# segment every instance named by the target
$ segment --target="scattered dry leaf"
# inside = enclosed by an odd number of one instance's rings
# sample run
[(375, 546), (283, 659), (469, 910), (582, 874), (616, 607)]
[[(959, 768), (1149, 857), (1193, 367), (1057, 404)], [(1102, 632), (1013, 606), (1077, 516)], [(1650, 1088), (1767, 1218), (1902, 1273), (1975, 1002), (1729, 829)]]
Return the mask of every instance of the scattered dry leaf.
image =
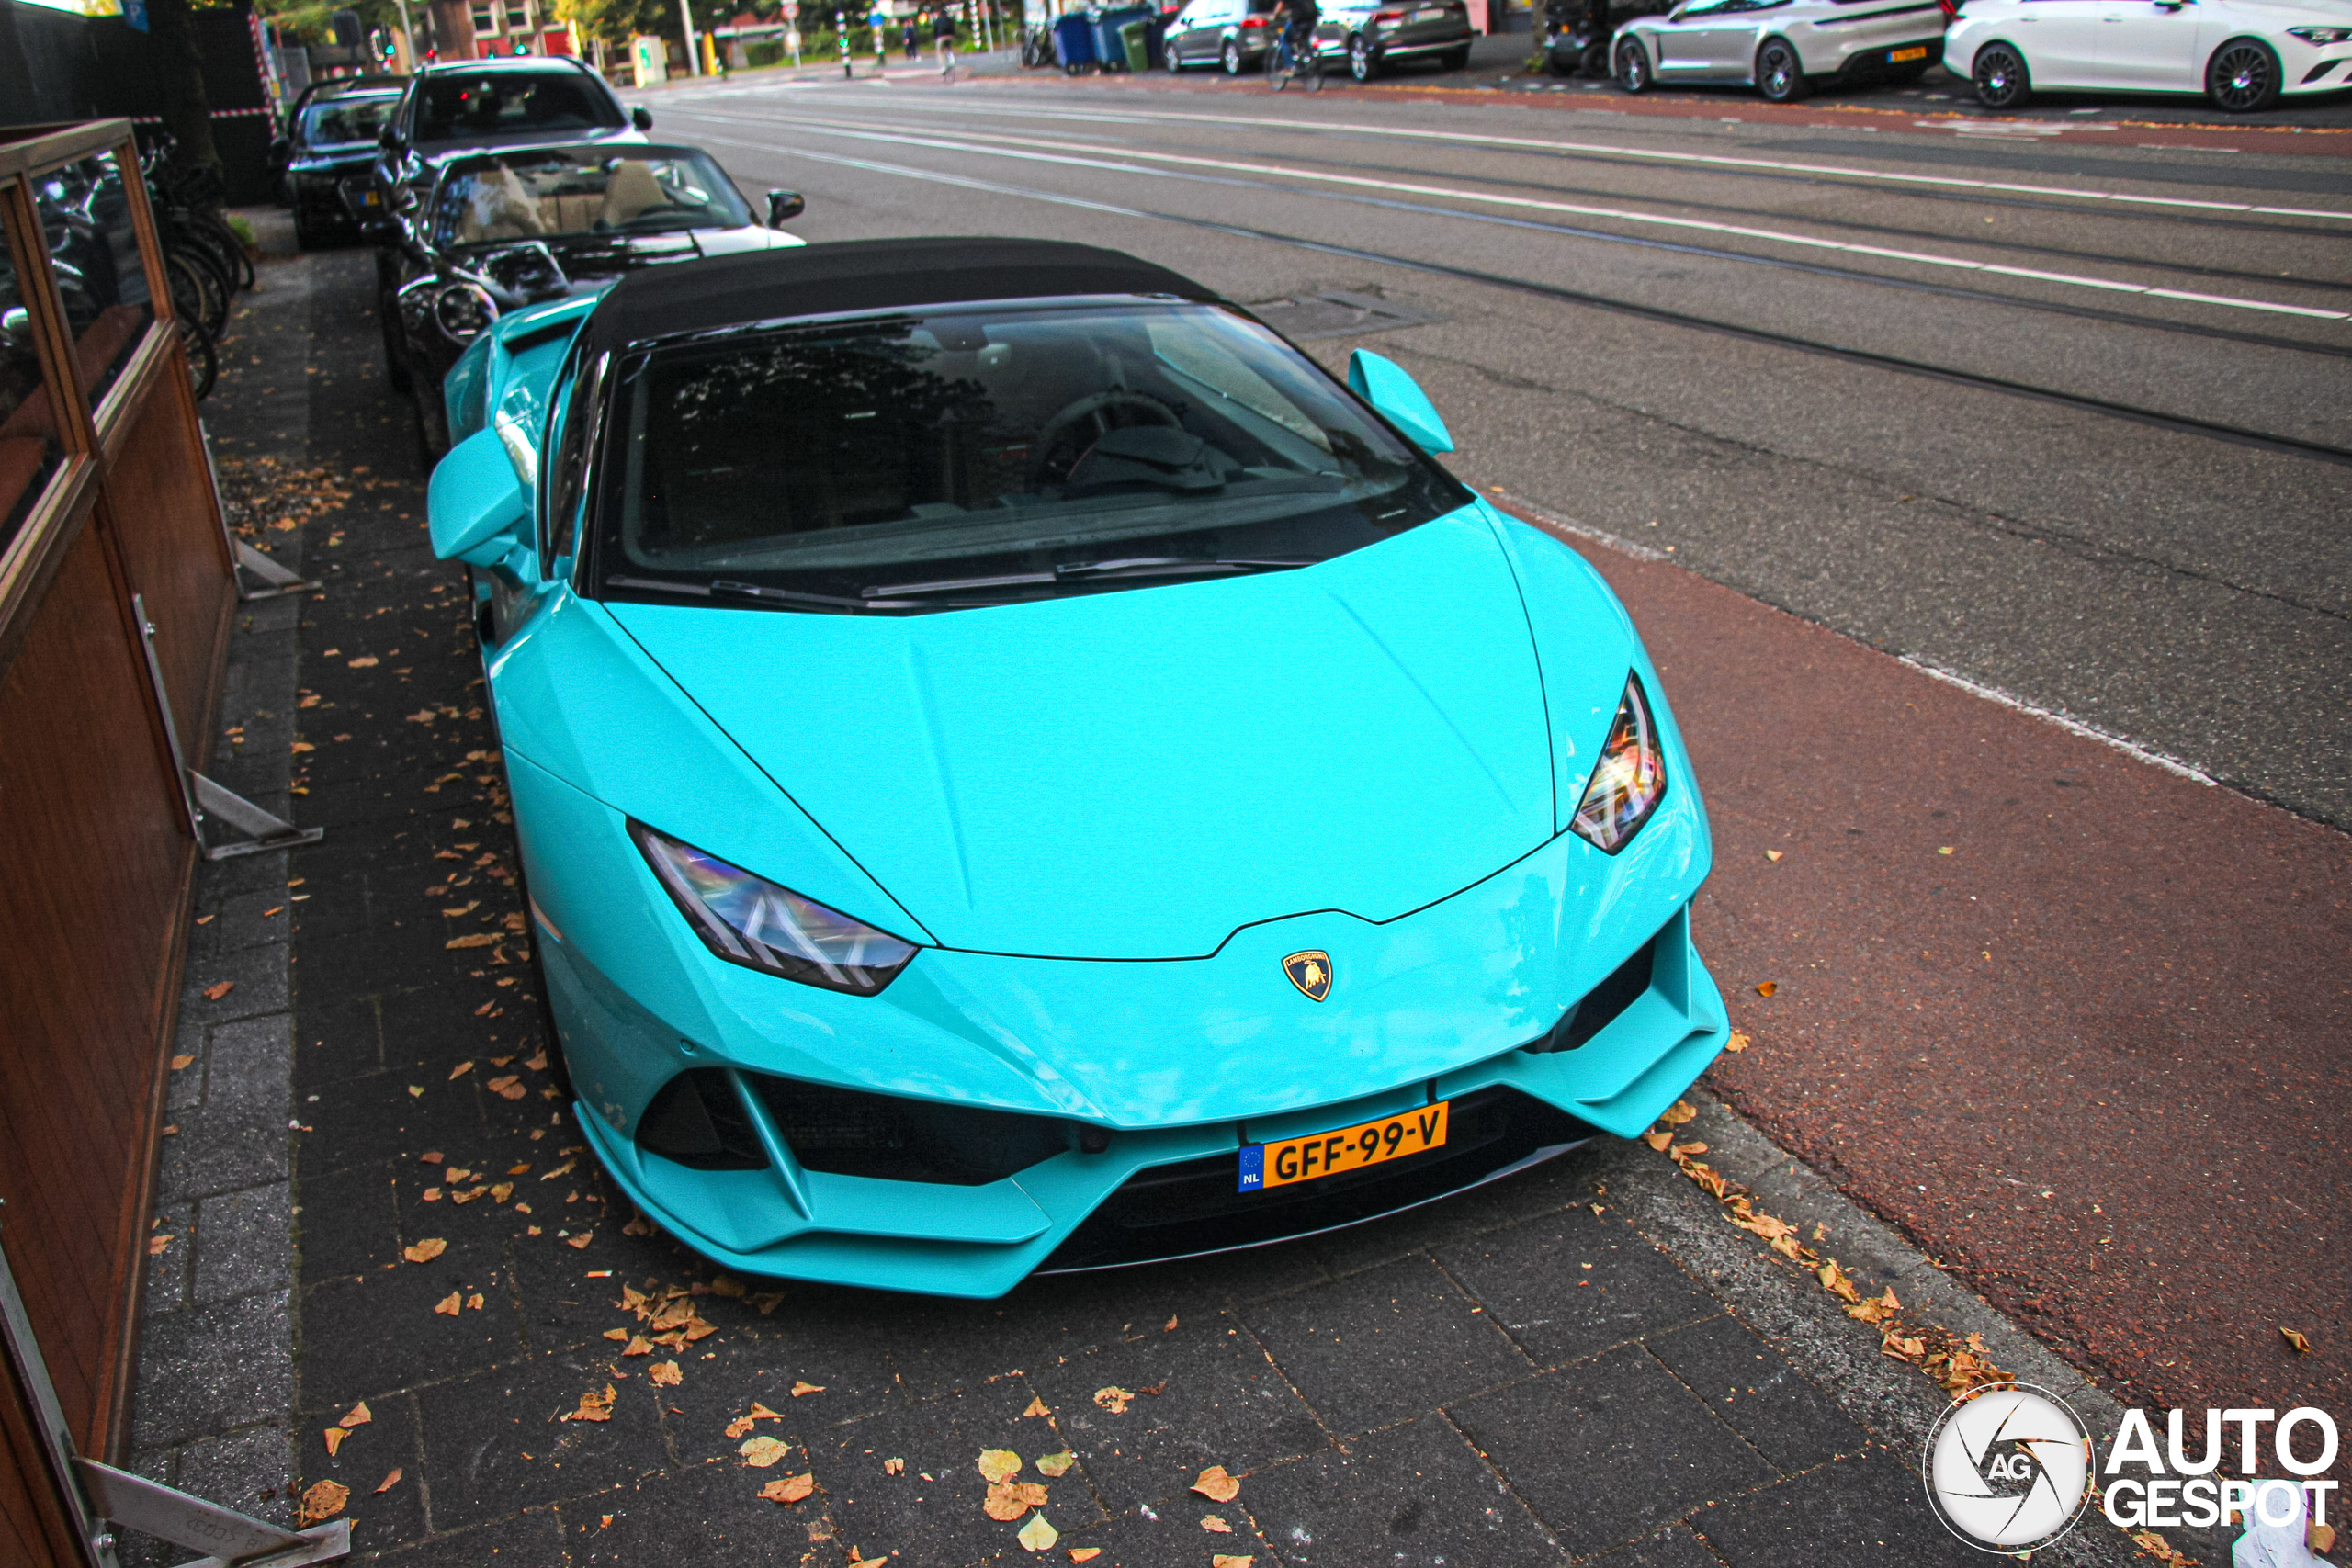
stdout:
[(1748, 1049), (1751, 1043), (1750, 1038), (1746, 1032), (1735, 1030), (1730, 1033), (1725, 1045), (1725, 1052), (1732, 1054), (1739, 1054)]
[(1249, 1555), (1216, 1554), (1212, 1557), (1211, 1568), (1252, 1568), (1254, 1558)]
[(593, 1241), (593, 1232), (583, 1232), (569, 1238), (564, 1244), (575, 1249), (585, 1249)]
[(346, 1429), (372, 1423), (372, 1414), (364, 1399), (338, 1420), (338, 1426)]
[(989, 1517), (1004, 1523), (1018, 1519), (1032, 1508), (1044, 1506), (1047, 1499), (1047, 1489), (1040, 1483), (1001, 1480), (989, 1487), (983, 1504), (984, 1510)]
[[(448, 1077), (451, 1081), (473, 1069), (474, 1064), (470, 1059), (458, 1064), (451, 1071)], [(467, 1173), (453, 1167), (449, 1174), (451, 1179), (460, 1179)]]
[(1024, 1549), (1033, 1553), (1047, 1551), (1059, 1540), (1059, 1533), (1046, 1518), (1042, 1512), (1033, 1516), (1018, 1533), (1016, 1538)]
[(1783, 857), (1783, 852), (1778, 851), (1767, 851), (1765, 852), (1768, 862), (1776, 863)]
[(221, 981), (204, 987), (201, 993), (205, 999), (218, 1001), (233, 990), (235, 985), (234, 981)]
[(603, 1337), (618, 1342), (628, 1342), (632, 1337), (626, 1328), (616, 1327), (605, 1331)]
[(1050, 1417), (1051, 1412), (1040, 1397), (1034, 1396), (1029, 1404), (1022, 1413), (1023, 1417)]
[(1708, 1152), (1710, 1146), (1703, 1142), (1692, 1142), (1672, 1145), (1669, 1152), (1678, 1161)]
[(1114, 1415), (1125, 1414), (1129, 1403), (1136, 1397), (1133, 1392), (1114, 1385), (1097, 1390), (1091, 1398), (1099, 1406)]
[(2280, 1330), (2281, 1335), (2293, 1349), (2300, 1353), (2308, 1353), (2312, 1348), (2307, 1336), (2292, 1328), (2281, 1325)]
[(886, 1474), (894, 1475), (901, 1474), (905, 1468), (905, 1460), (894, 1457), (884, 1460), (884, 1468)]
[(1777, 982), (1768, 980), (1758, 984), (1754, 988), (1758, 996), (1769, 998), (1774, 995), (1778, 988)]
[(977, 1461), (978, 1469), (983, 1479), (993, 1484), (1006, 1482), (1020, 1472), (1023, 1462), (1016, 1452), (1001, 1450), (986, 1450), (979, 1454)]
[(776, 1438), (765, 1436), (757, 1436), (744, 1441), (738, 1450), (751, 1468), (771, 1468), (789, 1452), (788, 1446)]
[(610, 1420), (612, 1408), (616, 1399), (616, 1389), (609, 1382), (600, 1393), (593, 1392), (582, 1394), (577, 1410), (564, 1416), (561, 1419), (569, 1421), (606, 1422)]
[(628, 1342), (622, 1353), (626, 1357), (635, 1357), (650, 1355), (654, 1348), (650, 1341), (641, 1335), (634, 1335), (628, 1337)]
[(153, 1235), (149, 1238), (147, 1248), (149, 1256), (155, 1257), (163, 1255), (175, 1236), (171, 1234)]
[(502, 1097), (510, 1100), (523, 1099), (527, 1092), (517, 1075), (507, 1075), (487, 1080), (486, 1087)]
[(170, 1066), (173, 1071), (182, 1070), (194, 1064), (196, 1058), (193, 1055), (182, 1054), (172, 1057)]
[(728, 1299), (739, 1299), (746, 1295), (746, 1288), (742, 1282), (731, 1276), (722, 1273), (714, 1276), (709, 1286), (711, 1293)]
[(813, 1473), (803, 1473), (770, 1482), (761, 1488), (758, 1495), (763, 1498), (782, 1505), (790, 1505), (807, 1498), (813, 1491)]
[(809, 1394), (825, 1392), (824, 1385), (817, 1385), (802, 1381), (796, 1381), (791, 1391), (792, 1397), (798, 1398)]
[(300, 1521), (305, 1525), (327, 1519), (342, 1512), (349, 1496), (348, 1488), (332, 1480), (322, 1480), (314, 1483), (301, 1495)]
[(457, 1317), (461, 1312), (461, 1300), (458, 1292), (453, 1292), (433, 1307), (434, 1314)]
[(1101, 1554), (1102, 1549), (1095, 1547), (1078, 1547), (1067, 1549), (1068, 1560), (1073, 1563), (1083, 1563), (1091, 1561)]
[(331, 1459), (338, 1454), (341, 1444), (350, 1434), (339, 1427), (330, 1427), (323, 1431), (324, 1445)]
[(1058, 1478), (1067, 1473), (1076, 1462), (1075, 1452), (1067, 1450), (1041, 1456), (1036, 1460), (1036, 1467), (1039, 1472), (1050, 1478)]
[(1695, 1108), (1683, 1100), (1678, 1100), (1658, 1117), (1658, 1121), (1670, 1127), (1682, 1125), (1693, 1120), (1697, 1113)]
[(679, 1386), (683, 1381), (681, 1369), (676, 1361), (665, 1361), (653, 1364), (649, 1370), (649, 1376), (653, 1383), (662, 1386)]
[(1220, 1516), (1209, 1515), (1203, 1517), (1200, 1522), (1200, 1528), (1208, 1532), (1223, 1534), (1232, 1534), (1232, 1528), (1228, 1522)]
[(375, 1494), (379, 1495), (389, 1490), (401, 1480), (404, 1472), (401, 1468), (396, 1467), (390, 1471), (381, 1483), (373, 1490)]
[(378, 657), (370, 655), (363, 655), (348, 660), (348, 668), (359, 669), (375, 667), (379, 662)]
[(1661, 1129), (1643, 1134), (1642, 1140), (1657, 1152), (1666, 1152), (1672, 1140), (1671, 1131)]
[(1221, 1465), (1208, 1468), (1202, 1472), (1191, 1488), (1195, 1493), (1219, 1503), (1231, 1502), (1240, 1491), (1240, 1483)]
[(491, 945), (501, 940), (498, 932), (476, 932), (445, 942), (445, 949), (451, 950), (473, 949)]
[(749, 1418), (754, 1420), (762, 1419), (781, 1420), (785, 1418), (782, 1414), (772, 1409), (763, 1403), (755, 1402), (749, 1412)]

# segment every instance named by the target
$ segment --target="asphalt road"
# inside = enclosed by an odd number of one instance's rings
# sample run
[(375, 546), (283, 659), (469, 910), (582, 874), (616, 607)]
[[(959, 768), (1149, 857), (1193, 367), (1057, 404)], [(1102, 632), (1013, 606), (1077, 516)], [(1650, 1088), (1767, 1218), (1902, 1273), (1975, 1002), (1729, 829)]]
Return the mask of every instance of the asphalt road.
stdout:
[[(2340, 1315), (2344, 1271), (2326, 1261), (2345, 1150), (2323, 1111), (2348, 1087), (2345, 826), (2352, 823), (2352, 551), (2341, 526), (2352, 468), (2352, 166), (2336, 158), (2090, 144), (1982, 146), (1947, 133), (1616, 116), (1497, 97), (1330, 89), (1312, 100), (1216, 84), (987, 80), (951, 87), (913, 75), (895, 82), (688, 87), (655, 98), (663, 130), (707, 144), (746, 187), (803, 190), (811, 240), (939, 231), (1052, 235), (1114, 245), (1165, 262), (1248, 302), (1337, 367), (1360, 344), (1404, 363), (1452, 422), (1464, 478), (1737, 592), (1707, 600), (1688, 572), (1636, 606), (1694, 739), (1720, 840), (1702, 941), (1765, 1047), (1714, 1075), (1741, 1109), (2115, 1388), (2153, 1403), (2296, 1402), (2352, 1374), (2338, 1350), (2297, 1363), (2276, 1332), (2284, 1321)], [(1875, 647), (2121, 741), (2141, 761), (1876, 658)], [(1844, 636), (1827, 639), (1755, 607), (1760, 600)], [(1767, 847), (1797, 856), (1764, 883)]]
[[(1458, 473), (1658, 550), (1752, 596), (2104, 730), (2324, 823), (2352, 824), (2352, 547), (2340, 525), (2352, 460), (2352, 166), (2336, 158), (2041, 145), (1984, 148), (1941, 132), (1831, 130), (1579, 113), (1490, 96), (1245, 93), (1207, 79), (1178, 86), (998, 78), (949, 86), (918, 76), (897, 81), (690, 86), (657, 96), (662, 130), (707, 145), (749, 189), (787, 186), (810, 198), (796, 231), (813, 240), (925, 232), (1019, 233), (1092, 240), (1158, 259), (1253, 303), (1340, 291), (1387, 301), (1418, 325), (1322, 342), (1335, 364), (1361, 340), (1408, 367), (1453, 422)], [(1292, 316), (1288, 331), (1347, 324)]]

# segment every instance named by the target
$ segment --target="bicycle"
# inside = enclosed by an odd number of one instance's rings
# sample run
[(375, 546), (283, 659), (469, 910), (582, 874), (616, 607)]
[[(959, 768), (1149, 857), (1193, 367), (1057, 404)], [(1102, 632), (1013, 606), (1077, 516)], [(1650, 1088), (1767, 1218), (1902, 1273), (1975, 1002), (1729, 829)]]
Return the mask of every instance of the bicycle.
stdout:
[(1323, 85), (1324, 75), (1320, 54), (1313, 46), (1311, 39), (1303, 51), (1298, 49), (1294, 28), (1285, 28), (1267, 55), (1266, 72), (1272, 90), (1282, 92), (1292, 81), (1304, 79), (1309, 92), (1319, 92)]

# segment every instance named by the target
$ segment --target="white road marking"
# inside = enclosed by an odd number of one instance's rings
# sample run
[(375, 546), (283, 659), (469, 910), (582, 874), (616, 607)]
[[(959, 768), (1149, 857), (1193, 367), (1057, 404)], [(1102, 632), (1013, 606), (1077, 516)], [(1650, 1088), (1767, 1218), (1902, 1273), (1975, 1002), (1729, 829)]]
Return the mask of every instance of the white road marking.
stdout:
[(891, 108), (1021, 118), (1073, 119), (1090, 123), (1168, 121), (1274, 128), (1292, 131), (1347, 133), (1721, 167), (1823, 175), (1843, 178), (2165, 208), (2352, 221), (2352, 210), (2308, 209), (1962, 178), (1882, 169), (1860, 169), (1804, 163), (1476, 133), (1389, 127), (1346, 121), (1305, 121), (1275, 118), (1136, 110), (1107, 113), (899, 100)]
[[(1101, 162), (1073, 153), (1322, 184), (1618, 221), (2061, 285), (2329, 321), (2352, 321), (2352, 312), (2262, 299), (2177, 290), (2113, 279), (1977, 261), (1948, 254), (1864, 244), (1767, 229), (1584, 204), (1340, 174), (1274, 164), (965, 131), (960, 141), (877, 129), (865, 125), (797, 118), (785, 120), (741, 119), (743, 123), (777, 125), (780, 129), (1091, 167), (1123, 173), (1158, 173), (1135, 164)], [(734, 122), (741, 118), (712, 113), (698, 118)]]

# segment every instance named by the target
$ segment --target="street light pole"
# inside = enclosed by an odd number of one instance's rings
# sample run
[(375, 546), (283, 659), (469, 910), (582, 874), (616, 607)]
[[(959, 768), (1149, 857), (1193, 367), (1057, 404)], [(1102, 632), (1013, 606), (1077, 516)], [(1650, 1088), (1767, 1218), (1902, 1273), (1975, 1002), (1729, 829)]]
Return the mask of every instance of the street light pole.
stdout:
[(690, 76), (700, 76), (699, 42), (692, 17), (689, 0), (678, 0), (680, 15), (684, 32), (685, 52)]

